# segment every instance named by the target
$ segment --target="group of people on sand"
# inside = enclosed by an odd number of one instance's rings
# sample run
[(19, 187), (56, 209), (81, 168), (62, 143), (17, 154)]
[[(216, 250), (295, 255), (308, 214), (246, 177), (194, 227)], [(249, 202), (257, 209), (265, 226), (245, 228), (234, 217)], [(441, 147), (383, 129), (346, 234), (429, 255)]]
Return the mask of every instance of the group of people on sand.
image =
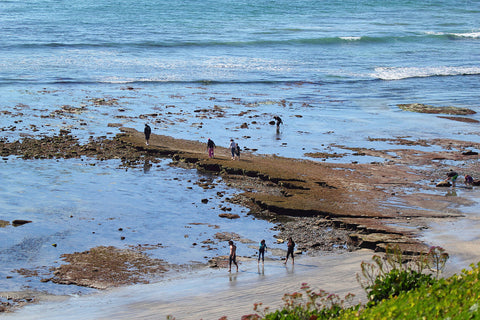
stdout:
[[(230, 250), (229, 255), (229, 268), (228, 272), (231, 272), (232, 263), (236, 266), (236, 270), (238, 273), (238, 264), (236, 260), (236, 246), (232, 240), (230, 240), (229, 243)], [(290, 236), (287, 243), (287, 254), (285, 259), (284, 264), (286, 264), (290, 256), (293, 264), (294, 264), (294, 253), (295, 243)], [(264, 262), (265, 252), (267, 252), (267, 247), (266, 242), (263, 238), (259, 244), (258, 254), (258, 258), (257, 263), (259, 264), (261, 259), (263, 264)]]

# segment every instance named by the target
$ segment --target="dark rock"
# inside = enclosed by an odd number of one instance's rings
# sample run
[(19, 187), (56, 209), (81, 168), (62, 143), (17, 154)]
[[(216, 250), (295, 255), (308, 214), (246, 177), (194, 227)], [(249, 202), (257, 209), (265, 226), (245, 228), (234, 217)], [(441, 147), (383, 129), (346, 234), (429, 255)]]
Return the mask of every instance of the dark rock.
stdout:
[(450, 187), (451, 185), (452, 184), (448, 181), (442, 181), (438, 183), (437, 182), (436, 187)]
[(30, 223), (33, 221), (25, 220), (13, 220), (12, 223), (12, 225), (16, 227), (16, 226), (20, 226), (28, 223)]

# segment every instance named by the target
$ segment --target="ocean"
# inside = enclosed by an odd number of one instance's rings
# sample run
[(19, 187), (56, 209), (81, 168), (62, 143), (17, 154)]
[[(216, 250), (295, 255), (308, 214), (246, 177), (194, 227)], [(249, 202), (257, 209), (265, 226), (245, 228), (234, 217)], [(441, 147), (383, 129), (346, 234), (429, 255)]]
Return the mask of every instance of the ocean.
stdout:
[[(235, 138), (242, 148), (258, 153), (309, 159), (309, 153), (323, 152), (344, 154), (336, 162), (370, 162), (384, 160), (357, 155), (351, 148), (359, 147), (389, 149), (388, 141), (368, 138), (403, 137), (409, 139), (450, 138), (480, 142), (479, 125), (400, 110), (398, 104), (421, 103), (437, 106), (455, 106), (480, 111), (480, 4), (476, 1), (383, 1), (365, 0), (349, 1), (279, 0), (131, 1), (1, 0), (0, 5), (0, 140), (13, 141), (28, 136), (54, 135), (64, 128), (84, 142), (93, 136), (115, 136), (119, 125), (142, 130), (145, 122), (152, 124), (153, 133), (200, 141), (212, 138), (217, 145), (228, 146), (229, 138)], [(195, 181), (204, 177), (193, 171), (171, 168), (167, 159), (146, 172), (142, 168), (124, 171), (115, 160), (93, 165), (93, 160), (24, 160), (5, 156), (0, 165), (0, 220), (28, 219), (34, 222), (17, 228), (10, 226), (0, 228), (0, 276), (3, 290), (35, 289), (58, 293), (71, 293), (81, 289), (29, 281), (12, 270), (60, 264), (60, 254), (86, 250), (97, 245), (127, 246), (142, 243), (162, 243), (161, 247), (151, 252), (154, 257), (181, 264), (203, 262), (216, 255), (228, 254), (226, 244), (219, 244), (217, 250), (208, 251), (192, 244), (212, 237), (217, 232), (235, 232), (256, 242), (264, 238), (274, 246), (272, 224), (249, 217), (245, 208), (228, 204), (242, 218), (232, 222), (217, 217), (225, 199), (217, 197), (217, 190), (232, 196), (235, 192), (213, 176), (217, 189), (205, 190), (196, 186)], [(278, 132), (270, 123), (277, 114), (285, 123)], [(251, 244), (239, 244), (239, 252), (255, 254)], [(125, 240), (120, 240), (119, 229), (127, 230)], [(480, 120), (479, 114), (473, 114), (471, 120)], [(208, 206), (201, 203), (204, 198), (209, 198)]]

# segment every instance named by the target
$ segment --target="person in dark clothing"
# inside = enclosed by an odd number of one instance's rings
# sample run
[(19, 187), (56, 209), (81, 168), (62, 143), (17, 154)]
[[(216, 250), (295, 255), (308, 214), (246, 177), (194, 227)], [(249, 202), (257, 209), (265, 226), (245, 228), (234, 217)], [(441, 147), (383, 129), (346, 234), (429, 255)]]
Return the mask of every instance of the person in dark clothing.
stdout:
[(265, 240), (261, 240), (259, 247), (259, 249), (258, 264), (260, 261), (260, 259), (262, 259), (262, 263), (264, 263), (264, 255), (267, 250), (267, 248)]
[(208, 137), (207, 146), (207, 147), (209, 158), (213, 158), (214, 156), (214, 150), (216, 146), (214, 142), (209, 138)]
[(283, 122), (281, 118), (277, 116), (274, 116), (274, 118), (276, 122), (277, 130), (279, 129), (281, 123), (282, 125), (283, 123)]
[(231, 272), (231, 269), (232, 263), (235, 264), (237, 272), (238, 272), (238, 265), (236, 261), (236, 247), (232, 240), (230, 240), (229, 243), (230, 250), (229, 259), (229, 272)]
[(285, 264), (287, 263), (289, 256), (291, 256), (292, 262), (293, 265), (294, 263), (294, 253), (295, 243), (291, 237), (289, 237), (287, 244), (287, 252), (286, 259), (284, 263)]
[(151, 127), (147, 124), (145, 124), (144, 131), (144, 133), (146, 141), (146, 145), (149, 145), (149, 141), (151, 133)]

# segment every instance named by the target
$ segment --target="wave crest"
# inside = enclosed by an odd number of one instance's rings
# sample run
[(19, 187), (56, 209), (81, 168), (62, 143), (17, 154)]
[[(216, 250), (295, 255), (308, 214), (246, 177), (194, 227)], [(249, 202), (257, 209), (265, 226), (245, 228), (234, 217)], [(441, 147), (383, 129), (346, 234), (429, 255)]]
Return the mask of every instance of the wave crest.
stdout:
[(445, 76), (471, 75), (480, 74), (480, 67), (472, 66), (474, 67), (455, 67), (441, 66), (437, 67), (381, 67), (375, 68), (375, 72), (371, 76), (382, 80), (398, 80), (410, 78), (422, 77)]

